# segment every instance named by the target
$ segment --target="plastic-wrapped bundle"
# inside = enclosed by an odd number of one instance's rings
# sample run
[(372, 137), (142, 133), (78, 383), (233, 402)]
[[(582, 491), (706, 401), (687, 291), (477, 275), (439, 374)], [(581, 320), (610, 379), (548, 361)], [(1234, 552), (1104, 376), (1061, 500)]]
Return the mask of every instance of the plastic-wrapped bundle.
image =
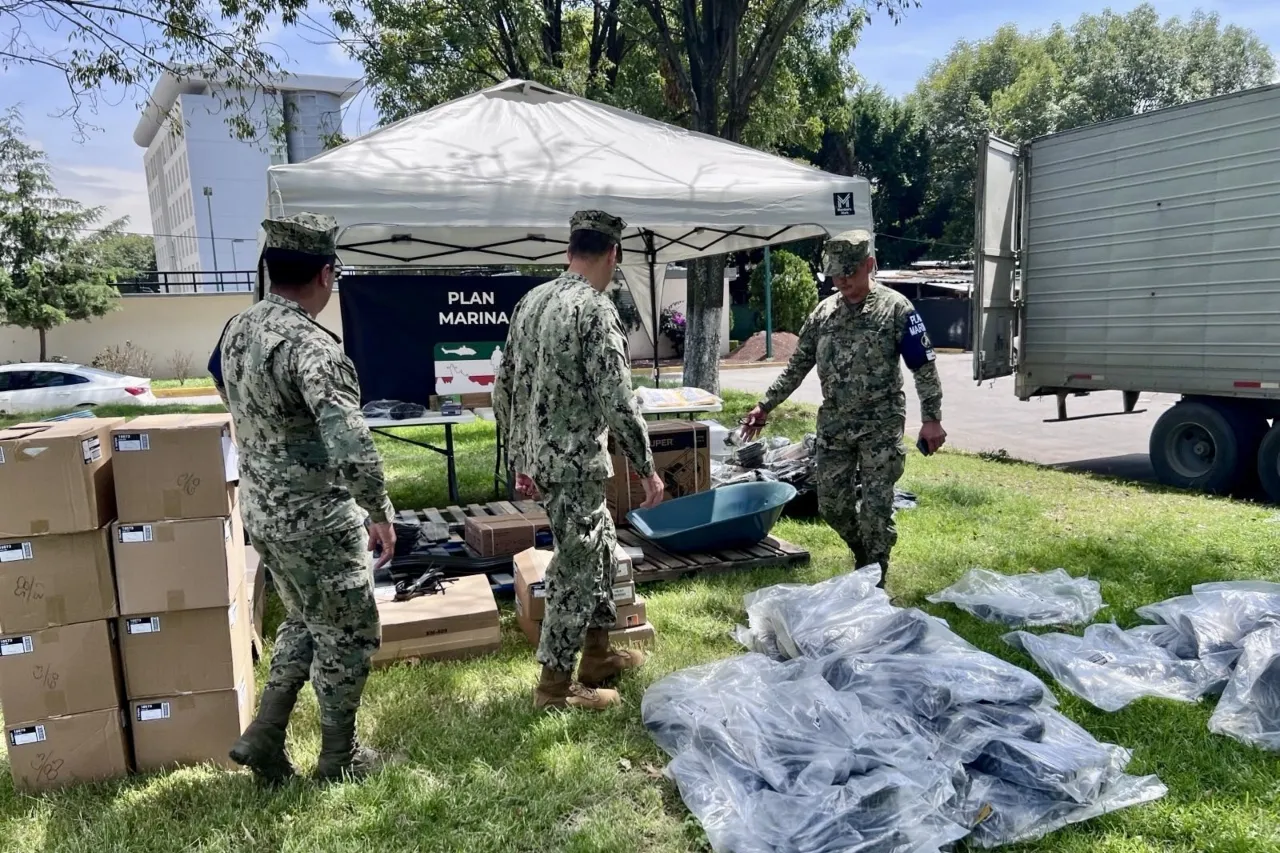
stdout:
[(967, 839), (969, 844), (986, 849), (1012, 844), (1032, 841), (1071, 824), (1083, 822), (1106, 814), (1158, 800), (1167, 793), (1167, 788), (1157, 777), (1121, 775), (1109, 782), (1098, 798), (1086, 804), (1054, 798), (1046, 793), (1034, 792), (1005, 780), (979, 772), (970, 772), (968, 791), (955, 815), (956, 820), (974, 828)]
[(835, 853), (857, 851), (937, 850), (967, 834), (967, 830), (942, 816), (943, 806), (955, 798), (957, 776), (950, 767), (929, 760), (931, 745), (908, 721), (883, 714), (867, 715), (854, 695), (840, 694), (814, 673), (811, 661), (773, 662), (755, 654), (674, 674), (651, 687), (642, 701), (643, 720), (660, 746), (675, 758), (668, 769), (717, 851)]
[(1138, 615), (1151, 621), (1168, 626), (1177, 631), (1176, 641), (1171, 640), (1170, 651), (1182, 658), (1197, 658), (1238, 649), (1242, 640), (1265, 621), (1280, 620), (1280, 584), (1260, 581), (1233, 581), (1201, 584), (1193, 586), (1191, 595), (1177, 597), (1136, 609)]
[(1242, 641), (1243, 650), (1235, 670), (1209, 722), (1211, 732), (1229, 736), (1248, 744), (1274, 751), (1280, 751), (1280, 625), (1270, 624), (1258, 628)]
[(367, 418), (374, 419), (393, 419), (398, 420), (420, 418), (424, 416), (427, 410), (425, 406), (415, 403), (410, 403), (394, 400), (379, 400), (369, 402), (362, 407), (362, 415)]
[(930, 603), (950, 603), (981, 619), (1014, 627), (1083, 624), (1089, 622), (1104, 607), (1099, 584), (1087, 578), (1074, 578), (1061, 568), (1045, 573), (1030, 573), (1010, 576), (983, 569), (973, 569), (948, 588), (927, 597)]
[(1117, 711), (1143, 696), (1191, 702), (1222, 687), (1226, 670), (1208, 666), (1200, 660), (1184, 660), (1150, 640), (1146, 630), (1132, 634), (1109, 624), (1088, 626), (1082, 637), (1060, 633), (1040, 635), (1019, 631), (1004, 635), (1005, 642), (1028, 653), (1040, 667), (1051, 674), (1063, 687), (1102, 710)]
[(820, 853), (937, 851), (968, 835), (981, 847), (1033, 839), (1064, 825), (1161, 796), (1165, 790), (1156, 778), (1136, 779), (1124, 774), (1129, 752), (1097, 741), (1051, 708), (1053, 697), (1036, 677), (967, 643), (935, 616), (894, 607), (875, 585), (879, 568), (860, 570), (814, 586), (780, 585), (747, 596), (750, 627), (738, 630), (744, 645), (766, 651), (676, 673), (652, 686), (643, 699), (642, 716), (655, 741), (674, 759), (667, 769), (718, 853)]

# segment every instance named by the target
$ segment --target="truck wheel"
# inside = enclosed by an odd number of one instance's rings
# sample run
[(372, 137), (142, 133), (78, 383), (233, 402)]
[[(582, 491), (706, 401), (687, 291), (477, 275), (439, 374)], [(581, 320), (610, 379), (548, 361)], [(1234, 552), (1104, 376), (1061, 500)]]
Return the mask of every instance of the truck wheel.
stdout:
[(1267, 495), (1272, 501), (1280, 502), (1280, 420), (1277, 420), (1276, 425), (1271, 428), (1264, 438), (1259, 449), (1257, 459), (1257, 468), (1260, 482)]
[(1231, 492), (1252, 474), (1252, 462), (1261, 434), (1254, 418), (1227, 405), (1198, 401), (1183, 401), (1174, 406), (1157, 421), (1150, 438), (1150, 457), (1158, 479), (1167, 485), (1219, 494)]

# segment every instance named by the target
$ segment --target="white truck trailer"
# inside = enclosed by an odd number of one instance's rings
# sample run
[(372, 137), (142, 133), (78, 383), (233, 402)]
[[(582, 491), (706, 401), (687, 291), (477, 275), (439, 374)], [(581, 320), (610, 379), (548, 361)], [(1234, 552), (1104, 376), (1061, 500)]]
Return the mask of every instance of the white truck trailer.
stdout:
[(1182, 399), (1159, 418), (1150, 436), (1150, 457), (1158, 478), (1167, 484), (1224, 494), (1259, 482), (1272, 500), (1280, 501), (1280, 420), (1280, 344), (1280, 86), (1268, 86), (1045, 136), (1019, 146), (988, 136), (978, 151), (973, 314), (974, 378), (981, 381), (1012, 375), (1019, 399), (1056, 394), (1061, 421), (1070, 396), (1106, 391), (1122, 391), (1122, 413), (1132, 413), (1142, 392), (1176, 393)]

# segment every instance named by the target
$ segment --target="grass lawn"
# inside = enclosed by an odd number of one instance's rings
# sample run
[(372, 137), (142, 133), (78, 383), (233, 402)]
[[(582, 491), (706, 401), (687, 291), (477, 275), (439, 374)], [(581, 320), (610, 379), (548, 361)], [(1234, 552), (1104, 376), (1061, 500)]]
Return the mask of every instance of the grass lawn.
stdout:
[[(743, 593), (780, 581), (817, 581), (850, 568), (849, 557), (834, 534), (821, 523), (785, 520), (776, 532), (812, 550), (813, 564), (794, 572), (770, 570), (644, 588), (658, 636), (656, 653), (645, 670), (623, 682), (624, 707), (602, 715), (534, 713), (530, 696), (538, 668), (508, 606), (503, 611), (504, 645), (500, 654), (483, 660), (399, 668), (372, 676), (360, 724), (368, 743), (408, 754), (409, 762), (365, 783), (321, 788), (299, 782), (278, 793), (260, 792), (246, 774), (196, 768), (34, 798), (16, 796), (6, 775), (0, 783), (0, 851), (298, 851), (563, 851), (611, 853), (705, 851), (705, 838), (671, 784), (656, 776), (665, 761), (640, 724), (639, 705), (646, 686), (667, 673), (739, 652), (728, 633), (743, 617)], [(1134, 607), (1185, 592), (1195, 582), (1240, 578), (1280, 579), (1273, 509), (944, 453), (928, 460), (912, 452), (903, 486), (921, 495), (921, 507), (899, 515), (901, 538), (889, 591), (904, 605), (915, 605), (974, 565), (1011, 571), (1060, 567), (1100, 579), (1109, 608), (1101, 616), (1130, 626)], [(1280, 760), (1207, 731), (1212, 703), (1192, 706), (1146, 699), (1117, 714), (1098, 712), (1058, 690), (1064, 711), (1100, 738), (1134, 749), (1133, 773), (1158, 773), (1171, 790), (1164, 800), (1064, 830), (1018, 850), (1063, 853), (1131, 853), (1280, 851)], [(445, 504), (442, 462), (433, 454), (381, 439), (397, 507)], [(493, 459), (491, 428), (481, 424), (458, 431), (463, 501), (489, 500)], [(946, 607), (926, 606), (980, 647), (1027, 667), (1032, 663), (1000, 642), (1000, 630)], [(317, 707), (308, 690), (290, 731), (293, 757), (308, 772), (318, 748)], [(812, 412), (791, 407), (775, 418), (774, 431), (799, 436), (811, 422)], [(736, 418), (752, 401), (731, 393), (729, 419)]]

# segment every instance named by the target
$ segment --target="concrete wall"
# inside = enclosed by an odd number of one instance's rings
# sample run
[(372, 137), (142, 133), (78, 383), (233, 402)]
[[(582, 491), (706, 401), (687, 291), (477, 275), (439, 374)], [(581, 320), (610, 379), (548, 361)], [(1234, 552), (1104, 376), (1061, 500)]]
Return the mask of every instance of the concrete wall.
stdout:
[[(48, 338), (48, 355), (86, 364), (107, 347), (122, 346), (127, 340), (149, 352), (153, 358), (152, 379), (174, 378), (174, 354), (180, 352), (191, 355), (193, 375), (202, 376), (207, 359), (226, 321), (253, 302), (248, 292), (137, 295), (122, 296), (118, 310), (92, 322), (71, 323), (50, 331)], [(0, 363), (36, 360), (39, 356), (38, 337), (35, 332), (0, 324)], [(685, 310), (686, 288), (684, 278), (668, 278), (664, 294), (666, 303)], [(629, 345), (631, 358), (652, 358), (652, 346), (642, 330), (630, 335)], [(319, 319), (328, 328), (341, 335), (342, 323), (339, 299), (335, 296)], [(722, 354), (728, 354), (728, 312), (726, 308), (722, 322)], [(670, 348), (663, 338), (662, 357), (670, 357)]]
[[(88, 364), (106, 347), (122, 346), (127, 340), (151, 353), (153, 379), (173, 378), (174, 353), (182, 352), (191, 355), (194, 375), (203, 375), (208, 356), (228, 318), (252, 304), (249, 293), (201, 293), (124, 296), (120, 299), (120, 309), (94, 321), (68, 324), (51, 331), (48, 337), (48, 355)], [(38, 335), (34, 332), (10, 326), (0, 326), (0, 362), (36, 360), (39, 355)], [(319, 319), (325, 326), (340, 333), (341, 321), (338, 300), (334, 298)]]

